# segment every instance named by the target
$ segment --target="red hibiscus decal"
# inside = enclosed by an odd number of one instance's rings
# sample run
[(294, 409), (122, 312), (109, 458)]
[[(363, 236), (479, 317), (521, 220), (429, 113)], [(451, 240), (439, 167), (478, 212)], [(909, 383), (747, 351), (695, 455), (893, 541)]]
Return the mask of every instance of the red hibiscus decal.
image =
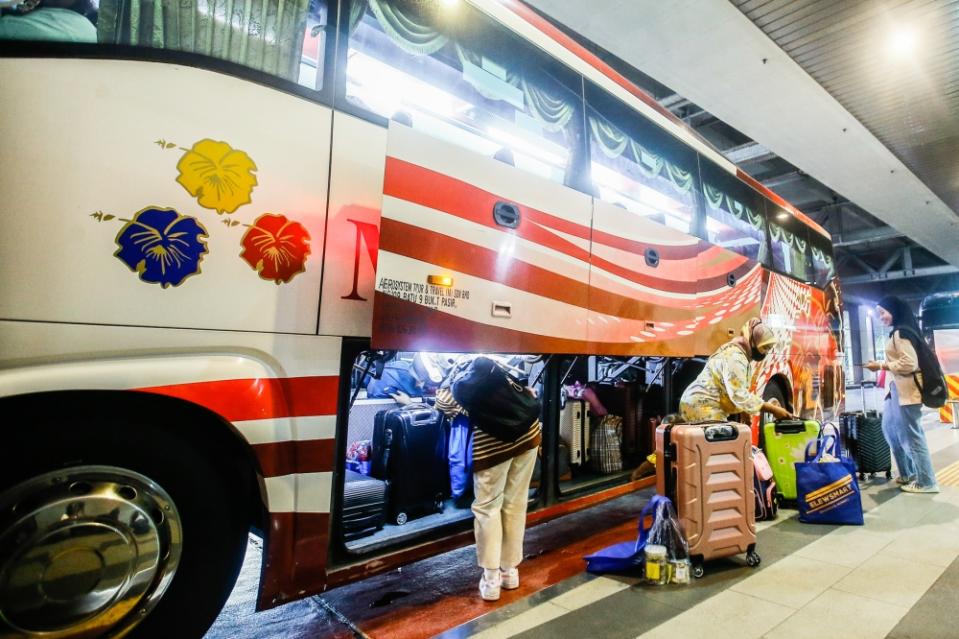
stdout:
[(289, 220), (283, 215), (267, 213), (259, 217), (249, 228), (243, 237), (241, 243), (243, 250), (240, 256), (264, 279), (274, 281), (277, 285), (288, 282), (296, 275), (305, 271), (305, 263), (310, 251), (310, 235), (300, 223)]

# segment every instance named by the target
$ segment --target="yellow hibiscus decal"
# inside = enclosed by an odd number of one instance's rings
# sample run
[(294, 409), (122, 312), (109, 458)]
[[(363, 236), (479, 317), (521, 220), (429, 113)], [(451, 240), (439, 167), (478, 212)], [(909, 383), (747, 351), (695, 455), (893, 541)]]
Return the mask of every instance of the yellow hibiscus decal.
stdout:
[(177, 180), (192, 196), (196, 197), (202, 207), (215, 210), (220, 214), (235, 212), (240, 206), (251, 202), (251, 192), (257, 184), (257, 179), (254, 173), (257, 169), (256, 165), (245, 152), (234, 149), (226, 142), (204, 139), (194, 144), (192, 148), (186, 152), (177, 164), (179, 172)]

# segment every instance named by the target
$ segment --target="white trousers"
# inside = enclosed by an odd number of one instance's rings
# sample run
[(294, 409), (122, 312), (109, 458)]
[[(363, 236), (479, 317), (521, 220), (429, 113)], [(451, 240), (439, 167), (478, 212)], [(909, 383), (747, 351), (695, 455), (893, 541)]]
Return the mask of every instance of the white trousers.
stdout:
[(477, 562), (481, 568), (493, 570), (499, 568), (508, 569), (516, 567), (522, 561), (529, 486), (538, 450), (534, 448), (488, 469), (473, 473), (475, 499), (472, 505), (477, 552)]

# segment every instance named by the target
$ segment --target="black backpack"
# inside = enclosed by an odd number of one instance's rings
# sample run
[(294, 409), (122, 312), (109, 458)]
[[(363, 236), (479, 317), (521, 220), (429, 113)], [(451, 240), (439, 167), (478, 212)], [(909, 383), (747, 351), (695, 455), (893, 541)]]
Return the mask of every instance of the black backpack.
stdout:
[(935, 354), (924, 339), (917, 333), (909, 328), (899, 327), (898, 330), (902, 336), (907, 338), (916, 350), (922, 382), (914, 372), (913, 376), (920, 391), (923, 405), (927, 407), (937, 409), (943, 407), (948, 397), (947, 387), (941, 366)]
[(507, 443), (515, 442), (526, 433), (540, 416), (540, 402), (530, 394), (522, 384), (511, 376), (492, 360), (486, 357), (477, 357), (453, 378), (451, 389), (454, 399), (467, 410), (472, 425)]

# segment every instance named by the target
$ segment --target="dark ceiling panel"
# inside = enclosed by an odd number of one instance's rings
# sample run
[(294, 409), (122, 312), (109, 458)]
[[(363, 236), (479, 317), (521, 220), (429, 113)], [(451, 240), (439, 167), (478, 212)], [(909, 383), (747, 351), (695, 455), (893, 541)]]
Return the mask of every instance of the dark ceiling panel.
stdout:
[[(896, 155), (954, 211), (959, 212), (959, 0), (729, 0), (750, 19)], [(915, 47), (905, 55), (892, 54), (890, 45), (895, 33), (911, 32), (916, 38)]]

